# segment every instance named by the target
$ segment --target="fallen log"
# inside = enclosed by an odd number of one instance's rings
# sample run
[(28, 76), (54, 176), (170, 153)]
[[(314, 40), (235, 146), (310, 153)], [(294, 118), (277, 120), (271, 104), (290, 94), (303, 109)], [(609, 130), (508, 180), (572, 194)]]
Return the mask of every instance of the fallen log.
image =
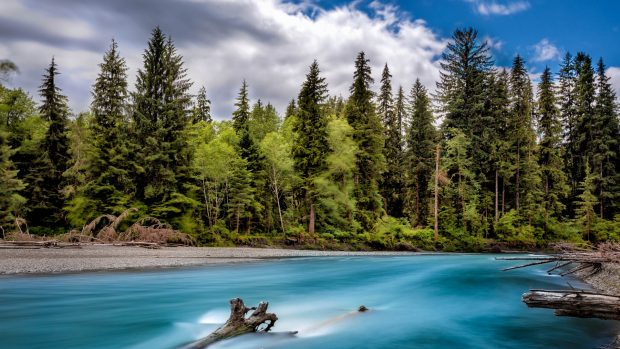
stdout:
[[(183, 347), (183, 349), (202, 349), (218, 341), (249, 333), (262, 332), (269, 332), (274, 325), (278, 318), (274, 313), (267, 313), (268, 302), (261, 302), (257, 307), (247, 308), (244, 304), (243, 300), (238, 298), (230, 299), (231, 309), (230, 317), (224, 324), (206, 337)], [(250, 316), (246, 318), (246, 314), (251, 310), (254, 310)]]
[(532, 290), (523, 295), (522, 300), (529, 307), (555, 309), (556, 316), (568, 316), (584, 318), (597, 318), (611, 320), (620, 320), (620, 296), (581, 291), (563, 290), (559, 291), (551, 290)]

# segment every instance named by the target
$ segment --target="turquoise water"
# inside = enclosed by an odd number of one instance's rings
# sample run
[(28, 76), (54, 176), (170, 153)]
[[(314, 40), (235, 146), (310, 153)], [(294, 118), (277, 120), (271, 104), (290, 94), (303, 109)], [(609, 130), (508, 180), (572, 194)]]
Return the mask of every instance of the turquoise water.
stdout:
[[(45, 276), (0, 277), (0, 349), (53, 348), (174, 348), (208, 334), (228, 317), (228, 299), (239, 296), (252, 305), (262, 300), (270, 300), (270, 309), (280, 317), (273, 331), (300, 331), (297, 337), (278, 335), (249, 335), (216, 344), (210, 348), (335, 348), (460, 348), (532, 348), (593, 349), (606, 343), (620, 327), (618, 322), (556, 317), (551, 310), (529, 309), (520, 301), (521, 294), (529, 288), (566, 288), (566, 279), (546, 275), (543, 267), (501, 272), (501, 268), (515, 263), (495, 260), (492, 255), (434, 255), (428, 256), (304, 258), (189, 269), (171, 269), (159, 271), (92, 273)], [(362, 303), (372, 310), (367, 313), (350, 315)]]

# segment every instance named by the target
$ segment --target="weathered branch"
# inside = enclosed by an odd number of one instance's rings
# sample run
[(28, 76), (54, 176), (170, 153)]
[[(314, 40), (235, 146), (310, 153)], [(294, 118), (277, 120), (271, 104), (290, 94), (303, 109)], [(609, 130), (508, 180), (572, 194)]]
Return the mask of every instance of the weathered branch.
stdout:
[(595, 318), (615, 320), (620, 320), (620, 296), (609, 295), (590, 292), (578, 291), (560, 291), (538, 290), (533, 290), (524, 294), (522, 300), (530, 307), (555, 309), (555, 314), (559, 316), (569, 316), (585, 318)]
[[(274, 313), (267, 313), (268, 302), (261, 302), (257, 307), (247, 308), (242, 300), (238, 298), (230, 299), (231, 311), (229, 319), (220, 327), (208, 336), (184, 347), (184, 349), (202, 349), (218, 341), (248, 333), (259, 332), (267, 332), (271, 330), (278, 318)], [(249, 317), (245, 317), (250, 310), (254, 310)]]

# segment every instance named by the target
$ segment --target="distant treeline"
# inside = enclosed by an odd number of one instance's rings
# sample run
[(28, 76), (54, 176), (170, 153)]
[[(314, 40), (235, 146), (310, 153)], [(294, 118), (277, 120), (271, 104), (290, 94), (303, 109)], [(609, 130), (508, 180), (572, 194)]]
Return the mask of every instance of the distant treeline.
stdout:
[[(195, 97), (188, 92), (192, 84), (182, 58), (171, 39), (155, 27), (132, 90), (127, 84), (127, 67), (114, 40), (99, 65), (100, 72), (92, 87), (91, 110), (72, 117), (66, 99), (55, 80), (60, 71), (53, 58), (42, 79), (39, 105), (23, 90), (0, 87), (0, 223), (4, 231), (29, 228), (31, 233), (49, 235), (80, 228), (102, 214), (119, 214), (130, 207), (166, 222), (206, 244), (305, 243), (335, 247), (479, 249), (489, 240), (518, 245), (535, 246), (558, 240), (595, 242), (620, 239), (620, 135), (616, 98), (602, 59), (594, 63), (587, 53), (566, 54), (557, 75), (547, 67), (541, 75), (535, 95), (523, 58), (515, 56), (511, 70), (496, 69), (488, 48), (473, 29), (456, 30), (441, 59), (441, 77), (432, 96), (417, 79), (410, 87), (393, 89), (388, 64), (383, 70), (377, 92), (373, 90), (373, 74), (364, 51), (357, 54), (349, 98), (331, 97), (316, 60), (312, 63), (297, 97), (292, 99), (282, 118), (270, 103), (249, 100), (247, 82), (242, 82), (231, 121), (212, 121), (210, 101), (203, 86)], [(2, 61), (3, 74), (17, 68), (12, 62)], [(435, 217), (438, 224), (439, 240), (432, 238)]]

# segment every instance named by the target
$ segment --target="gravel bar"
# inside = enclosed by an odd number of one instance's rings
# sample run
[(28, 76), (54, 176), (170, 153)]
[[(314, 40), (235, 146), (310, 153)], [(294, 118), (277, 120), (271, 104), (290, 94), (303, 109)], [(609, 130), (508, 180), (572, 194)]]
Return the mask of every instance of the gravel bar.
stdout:
[(0, 274), (44, 274), (112, 270), (141, 269), (209, 265), (230, 263), (251, 262), (267, 259), (295, 257), (332, 256), (379, 256), (410, 255), (415, 254), (410, 252), (360, 252), (338, 251), (297, 250), (285, 249), (253, 248), (181, 247), (163, 247), (159, 249), (148, 249), (140, 247), (101, 245), (83, 245), (78, 248), (48, 248), (26, 249), (0, 249)]

